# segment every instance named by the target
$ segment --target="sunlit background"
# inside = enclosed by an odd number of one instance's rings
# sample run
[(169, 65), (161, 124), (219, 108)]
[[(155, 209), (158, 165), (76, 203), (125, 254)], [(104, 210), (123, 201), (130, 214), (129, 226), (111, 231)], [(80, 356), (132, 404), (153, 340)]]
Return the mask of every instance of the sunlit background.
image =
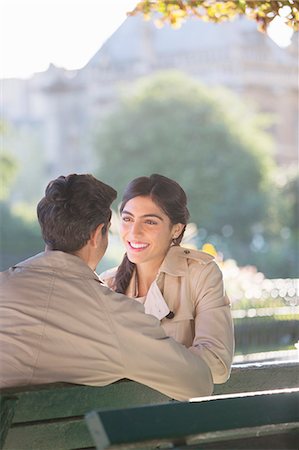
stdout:
[[(184, 245), (214, 253), (224, 273), (228, 292), (233, 304), (237, 341), (237, 360), (266, 357), (260, 352), (274, 352), (273, 357), (298, 357), (296, 350), (299, 334), (298, 325), (299, 229), (298, 128), (298, 36), (279, 19), (272, 23), (267, 34), (260, 33), (255, 23), (245, 18), (219, 24), (190, 19), (178, 30), (167, 25), (158, 29), (152, 21), (145, 22), (141, 16), (125, 17), (137, 1), (112, 0), (58, 1), (32, 1), (2, 0), (0, 17), (1, 133), (1, 270), (43, 249), (34, 209), (49, 180), (61, 174), (90, 172), (117, 188), (120, 197), (125, 185), (134, 177), (157, 172), (174, 178), (183, 186), (189, 199), (191, 218)], [(116, 201), (110, 245), (98, 271), (118, 264), (124, 250), (118, 236), (118, 218)]]

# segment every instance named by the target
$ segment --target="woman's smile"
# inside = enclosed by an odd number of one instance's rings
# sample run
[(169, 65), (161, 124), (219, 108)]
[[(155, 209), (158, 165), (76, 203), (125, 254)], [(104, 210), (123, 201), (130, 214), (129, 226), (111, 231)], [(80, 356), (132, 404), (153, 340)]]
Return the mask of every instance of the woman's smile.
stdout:
[(162, 262), (172, 242), (174, 232), (174, 228), (165, 212), (152, 200), (150, 196), (137, 196), (127, 202), (121, 214), (121, 236), (126, 247), (127, 255), (130, 261), (136, 264), (150, 264), (150, 266), (159, 266)]
[(141, 251), (149, 247), (149, 244), (140, 242), (132, 241), (128, 241), (128, 246), (129, 244), (130, 248), (136, 251)]

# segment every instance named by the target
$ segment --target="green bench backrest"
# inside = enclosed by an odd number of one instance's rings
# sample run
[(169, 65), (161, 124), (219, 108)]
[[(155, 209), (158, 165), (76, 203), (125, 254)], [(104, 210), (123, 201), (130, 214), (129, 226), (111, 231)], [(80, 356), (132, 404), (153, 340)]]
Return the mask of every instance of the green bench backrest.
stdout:
[(90, 413), (85, 417), (98, 450), (105, 450), (111, 446), (128, 445), (128, 448), (133, 448), (132, 444), (138, 445), (138, 449), (142, 448), (142, 443), (146, 444), (148, 448), (156, 448), (157, 444), (171, 444), (175, 446), (178, 442), (179, 447), (196, 444), (202, 445), (203, 441), (212, 440), (217, 443), (228, 439), (224, 432), (229, 430), (234, 432), (230, 437), (230, 446), (234, 448), (234, 437), (240, 436), (240, 429), (243, 434), (243, 440), (254, 436), (258, 433), (262, 435), (272, 429), (272, 434), (277, 434), (279, 429), (285, 431), (290, 430), (297, 435), (299, 445), (299, 389), (295, 390), (287, 390), (265, 391), (256, 393), (236, 394), (229, 396), (216, 396), (198, 399), (197, 401), (180, 403), (175, 402), (166, 404), (111, 410), (102, 410)]
[[(84, 414), (94, 409), (107, 408), (117, 408), (140, 405), (164, 403), (170, 400), (167, 397), (143, 385), (125, 380), (104, 387), (97, 387), (70, 385), (62, 383), (19, 388), (1, 389), (0, 396), (1, 427), (0, 434), (0, 448), (4, 450), (58, 450), (79, 449), (89, 448), (94, 445), (84, 421)], [(215, 394), (251, 391), (290, 387), (299, 387), (299, 362), (277, 364), (252, 364), (233, 367), (231, 378), (227, 383), (215, 386)]]
[(44, 385), (11, 389), (2, 389), (0, 403), (2, 416), (1, 425), (2, 444), (0, 448), (7, 450), (55, 450), (82, 449), (92, 447), (93, 443), (84, 421), (84, 414), (92, 409), (100, 407), (124, 407), (130, 405), (140, 405), (165, 402), (170, 399), (158, 392), (140, 384), (125, 380), (104, 387), (97, 387), (61, 384)]

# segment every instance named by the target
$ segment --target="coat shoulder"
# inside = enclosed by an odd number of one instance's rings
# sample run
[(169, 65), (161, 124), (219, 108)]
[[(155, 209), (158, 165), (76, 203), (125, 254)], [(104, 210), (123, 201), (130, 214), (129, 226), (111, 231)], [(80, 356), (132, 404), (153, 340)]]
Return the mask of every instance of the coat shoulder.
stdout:
[(200, 264), (205, 265), (210, 263), (216, 259), (211, 255), (203, 251), (197, 250), (181, 247), (181, 256), (185, 257), (186, 259), (195, 261)]

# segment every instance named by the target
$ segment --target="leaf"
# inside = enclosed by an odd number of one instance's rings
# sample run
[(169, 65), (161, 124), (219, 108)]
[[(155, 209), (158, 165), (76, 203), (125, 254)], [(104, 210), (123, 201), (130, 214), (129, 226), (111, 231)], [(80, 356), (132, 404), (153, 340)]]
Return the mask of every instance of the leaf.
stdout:
[[(239, 15), (244, 15), (256, 21), (258, 29), (264, 32), (271, 21), (277, 16), (282, 8), (287, 6), (289, 10), (286, 23), (295, 31), (298, 31), (299, 25), (299, 0), (278, 0), (274, 1), (252, 0), (219, 1), (213, 0), (160, 0), (156, 1), (150, 0), (143, 0), (138, 3), (133, 11), (127, 14), (134, 15), (143, 13), (147, 19), (153, 17), (153, 15), (159, 14), (159, 20), (164, 23), (169, 23), (171, 26), (176, 28), (180, 26), (183, 20), (192, 16), (204, 21), (221, 22), (231, 19)], [(156, 23), (157, 17), (154, 18)]]

